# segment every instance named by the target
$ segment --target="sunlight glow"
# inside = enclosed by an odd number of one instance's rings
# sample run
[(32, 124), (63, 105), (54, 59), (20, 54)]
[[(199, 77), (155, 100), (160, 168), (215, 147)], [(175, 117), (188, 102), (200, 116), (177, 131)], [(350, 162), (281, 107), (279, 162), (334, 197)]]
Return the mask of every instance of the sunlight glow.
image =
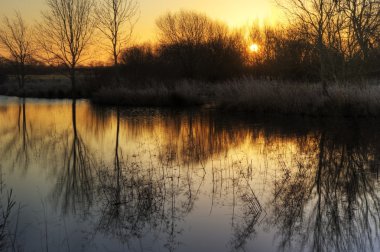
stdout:
[(250, 52), (255, 53), (257, 53), (259, 50), (259, 45), (255, 43), (254, 43), (250, 45), (249, 48)]

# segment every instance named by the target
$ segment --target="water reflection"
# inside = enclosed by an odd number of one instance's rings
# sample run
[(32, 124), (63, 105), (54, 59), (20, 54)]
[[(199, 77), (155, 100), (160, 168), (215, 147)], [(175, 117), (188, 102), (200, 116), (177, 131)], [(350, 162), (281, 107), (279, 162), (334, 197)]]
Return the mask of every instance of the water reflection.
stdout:
[(128, 243), (134, 239), (141, 240), (147, 231), (164, 234), (165, 238), (164, 245), (169, 251), (174, 251), (180, 244), (178, 237), (182, 231), (178, 222), (183, 221), (186, 216), (191, 210), (198, 193), (193, 190), (190, 175), (191, 171), (187, 168), (187, 173), (184, 178), (180, 173), (181, 168), (175, 159), (171, 149), (168, 154), (150, 155), (149, 160), (142, 161), (140, 158), (144, 153), (135, 153), (131, 156), (124, 158), (122, 151), (119, 145), (120, 131), (120, 109), (116, 108), (116, 134), (115, 138), (116, 146), (114, 149), (114, 165), (112, 168), (106, 167), (101, 168), (98, 175), (100, 182), (98, 186), (99, 196), (101, 200), (101, 214), (97, 225), (96, 230), (115, 237), (124, 243)]
[(89, 151), (77, 127), (76, 100), (72, 100), (72, 125), (71, 134), (65, 134), (67, 137), (64, 142), (64, 149), (62, 161), (63, 161), (63, 167), (58, 173), (57, 177), (58, 179), (54, 189), (52, 198), (56, 206), (61, 205), (62, 211), (65, 214), (70, 211), (75, 214), (79, 210), (84, 214), (88, 214), (88, 210), (92, 204), (93, 199), (94, 173), (93, 169), (97, 169), (92, 160), (92, 155)]
[(0, 149), (1, 156), (5, 156), (12, 157), (11, 161), (12, 163), (12, 168), (16, 167), (25, 171), (29, 163), (30, 150), (31, 144), (30, 134), (31, 128), (27, 121), (27, 116), (25, 99), (21, 99), (18, 105), (17, 115), (15, 114), (11, 115), (17, 120), (14, 124), (9, 121), (4, 117), (2, 121), (1, 134), (3, 140)]
[[(69, 101), (53, 102), (21, 99), (2, 102), (0, 106), (0, 141), (1, 165), (17, 195), (30, 206), (29, 212), (35, 212), (41, 200), (49, 202), (46, 223), (50, 224), (49, 245), (61, 250), (100, 251), (107, 249), (115, 251), (129, 250), (206, 251), (243, 251), (247, 250), (284, 251), (304, 250), (321, 251), (366, 251), (379, 249), (379, 170), (380, 136), (376, 121), (343, 120), (322, 122), (316, 120), (273, 118), (269, 120), (248, 119), (237, 116), (226, 116), (213, 111), (185, 111), (146, 109), (97, 108), (84, 101)], [(24, 244), (34, 250), (40, 249), (41, 241), (27, 238), (30, 231), (26, 231)], [(83, 235), (72, 237), (70, 233), (79, 233)], [(38, 194), (32, 192), (38, 185)]]
[(296, 235), (301, 236), (302, 247), (309, 246), (312, 251), (327, 251), (333, 249), (337, 251), (375, 251), (378, 246), (379, 210), (378, 177), (379, 165), (378, 161), (379, 143), (376, 135), (372, 135), (373, 132), (363, 131), (356, 127), (349, 130), (340, 129), (333, 131), (322, 130), (314, 135), (305, 143), (300, 145), (306, 151), (293, 157), (296, 164), (296, 169), (286, 165), (282, 165), (283, 173), (282, 178), (277, 181), (274, 196), (274, 223), (279, 226), (279, 233), (281, 237), (281, 249), (289, 248)]

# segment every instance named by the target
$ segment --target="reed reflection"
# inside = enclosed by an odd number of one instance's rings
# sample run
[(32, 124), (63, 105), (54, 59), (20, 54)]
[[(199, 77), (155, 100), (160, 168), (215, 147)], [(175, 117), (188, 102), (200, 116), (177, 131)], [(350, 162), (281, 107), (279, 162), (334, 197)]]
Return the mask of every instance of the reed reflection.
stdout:
[[(159, 141), (153, 138), (146, 147), (128, 152), (127, 144), (133, 142), (135, 128), (126, 124), (136, 122), (131, 117), (121, 122), (120, 108), (116, 108), (115, 142), (113, 167), (103, 166), (99, 169), (98, 177), (101, 207), (101, 215), (96, 228), (97, 232), (105, 233), (131, 246), (148, 232), (154, 234), (168, 251), (181, 250), (181, 238), (187, 217), (193, 210), (202, 193), (211, 196), (209, 203), (211, 216), (214, 205), (221, 207), (231, 204), (228, 211), (231, 217), (231, 225), (234, 236), (231, 240), (231, 247), (236, 250), (243, 249), (248, 241), (254, 238), (255, 227), (263, 210), (251, 184), (252, 174), (252, 165), (248, 166), (243, 160), (234, 160), (219, 154), (214, 148), (205, 146), (212, 146), (211, 141), (222, 143), (231, 142), (234, 137), (240, 134), (241, 139), (247, 139), (245, 133), (228, 133), (222, 128), (218, 131), (218, 124), (208, 125), (211, 121), (192, 114), (180, 115), (179, 120), (174, 117), (159, 117), (160, 120), (170, 120), (156, 123), (165, 125), (164, 133), (168, 132), (171, 136), (160, 135)], [(142, 127), (147, 127), (146, 132), (155, 132), (154, 124), (143, 122), (150, 119), (141, 120)], [(229, 145), (219, 144), (219, 151), (227, 152)], [(217, 139), (211, 138), (210, 134), (215, 135)], [(236, 138), (237, 142), (232, 145), (239, 144), (239, 138)], [(178, 121), (186, 122), (183, 125)], [(120, 135), (124, 136), (121, 141)]]
[[(114, 165), (112, 169), (106, 166), (101, 169), (98, 174), (99, 180), (98, 190), (101, 201), (101, 214), (97, 228), (97, 232), (102, 232), (117, 238), (124, 243), (131, 243), (135, 240), (143, 239), (145, 234), (148, 230), (157, 234), (160, 238), (164, 239), (163, 244), (169, 251), (174, 251), (180, 244), (178, 236), (181, 232), (181, 228), (178, 222), (183, 222), (186, 216), (191, 210), (192, 203), (196, 198), (198, 192), (193, 192), (192, 183), (188, 181), (190, 174), (183, 178), (180, 172), (181, 168), (176, 161), (172, 158), (170, 154), (160, 155), (156, 153), (149, 155), (149, 159), (145, 160), (141, 158), (145, 153), (129, 154), (128, 152), (124, 157), (122, 148), (120, 146), (120, 109), (116, 108), (116, 125)], [(180, 180), (187, 179), (187, 184)], [(187, 168), (187, 174), (192, 172)], [(128, 143), (129, 139), (123, 139)], [(163, 160), (163, 156), (168, 157)]]

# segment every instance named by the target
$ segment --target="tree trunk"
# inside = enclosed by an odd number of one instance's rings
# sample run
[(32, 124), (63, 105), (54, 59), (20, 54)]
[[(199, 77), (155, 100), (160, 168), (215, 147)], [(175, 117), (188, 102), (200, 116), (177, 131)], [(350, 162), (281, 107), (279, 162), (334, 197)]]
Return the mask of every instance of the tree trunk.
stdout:
[(118, 87), (120, 84), (120, 77), (119, 68), (118, 57), (116, 49), (116, 47), (114, 44), (114, 50), (113, 54), (114, 58), (114, 72), (116, 84)]
[(19, 89), (22, 90), (22, 94), (25, 84), (25, 63), (23, 62), (17, 62), (15, 67)]
[(327, 59), (325, 49), (323, 42), (322, 34), (320, 34), (318, 40), (318, 49), (319, 53), (320, 69), (320, 79), (322, 86), (322, 92), (324, 96), (329, 96), (327, 88), (326, 69), (326, 63)]
[(118, 64), (118, 55), (116, 50), (117, 50), (115, 45), (112, 47), (114, 47), (113, 50), (114, 64), (114, 66), (117, 66)]
[(76, 116), (76, 99), (74, 98), (72, 102), (72, 123), (74, 138), (74, 140), (75, 142), (78, 137), (77, 133)]
[(76, 71), (75, 67), (71, 67), (70, 75), (72, 88), (72, 95), (75, 100), (77, 94), (76, 89)]

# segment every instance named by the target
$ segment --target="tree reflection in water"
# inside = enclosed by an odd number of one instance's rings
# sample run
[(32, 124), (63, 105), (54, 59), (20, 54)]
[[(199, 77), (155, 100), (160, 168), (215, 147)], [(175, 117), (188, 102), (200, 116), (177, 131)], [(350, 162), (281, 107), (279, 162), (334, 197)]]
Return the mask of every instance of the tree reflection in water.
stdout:
[(274, 208), (273, 221), (279, 228), (279, 235), (281, 239), (280, 248), (284, 250), (291, 248), (292, 243), (300, 236), (302, 249), (310, 247), (312, 251), (364, 251), (375, 250), (374, 242), (379, 242), (378, 236), (380, 207), (378, 188), (378, 171), (379, 167), (378, 156), (380, 152), (379, 143), (377, 137), (362, 130), (357, 129), (345, 129), (339, 128), (332, 131), (323, 130), (313, 135), (306, 141), (301, 141), (299, 147), (301, 153), (297, 153), (293, 158), (296, 167), (291, 167), (282, 162), (283, 175), (281, 179), (276, 182), (273, 204)]
[[(151, 249), (153, 245), (169, 251), (181, 251), (199, 244), (191, 244), (194, 234), (189, 235), (189, 226), (201, 225), (201, 231), (211, 237), (222, 237), (220, 248), (235, 251), (253, 250), (265, 233), (275, 234), (273, 247), (265, 246), (274, 250), (351, 251), (376, 250), (379, 246), (379, 185), (378, 181), (380, 145), (380, 133), (375, 123), (365, 121), (356, 125), (351, 122), (319, 122), (262, 120), (253, 122), (212, 112), (157, 110), (100, 109), (100, 112), (84, 102), (63, 103), (62, 127), (55, 125), (47, 115), (36, 118), (38, 113), (51, 113), (50, 109), (20, 100), (13, 108), (0, 108), (0, 116), (10, 123), (0, 125), (0, 138), (1, 168), (6, 171), (16, 168), (35, 172), (48, 171), (50, 175), (35, 181), (55, 181), (54, 186), (47, 188), (52, 205), (71, 224), (81, 218), (80, 226), (94, 237), (103, 237), (113, 242), (117, 241), (133, 250)], [(219, 224), (197, 223), (199, 216), (204, 216)], [(210, 237), (200, 237), (206, 240)]]
[[(173, 157), (173, 153), (169, 150), (164, 159), (161, 155), (156, 161), (153, 157), (147, 162), (138, 159), (138, 155), (123, 157), (122, 151), (119, 145), (120, 137), (120, 111), (117, 107), (116, 116), (117, 124), (116, 128), (114, 164), (114, 168), (105, 167), (98, 172), (99, 181), (98, 189), (102, 204), (101, 209), (101, 216), (97, 227), (97, 231), (116, 237), (125, 244), (134, 239), (142, 239), (148, 230), (155, 232), (164, 232), (168, 235), (165, 245), (169, 251), (174, 251), (179, 245), (177, 237), (182, 231), (177, 222), (182, 221), (191, 210), (192, 201), (195, 200), (199, 191), (194, 192), (191, 186), (191, 182), (187, 181), (187, 186), (179, 180), (183, 179), (180, 173), (180, 168)], [(190, 175), (188, 174), (185, 179), (189, 179)], [(190, 173), (189, 168), (186, 172)], [(185, 195), (184, 199), (181, 195)]]
[(12, 157), (11, 164), (12, 168), (21, 168), (24, 172), (27, 170), (30, 160), (30, 150), (33, 146), (31, 143), (30, 135), (31, 125), (28, 125), (27, 119), (26, 104), (25, 98), (20, 98), (18, 104), (18, 108), (17, 115), (12, 115), (16, 120), (14, 124), (10, 121), (8, 121), (4, 117), (3, 121), (4, 125), (1, 129), (0, 135), (3, 141), (2, 145), (0, 145), (0, 154), (3, 156), (7, 156)]
[(93, 170), (95, 167), (92, 155), (89, 151), (78, 130), (77, 123), (76, 100), (72, 100), (72, 126), (71, 143), (68, 134), (65, 143), (63, 162), (63, 167), (58, 175), (58, 181), (53, 192), (52, 198), (56, 206), (60, 205), (64, 214), (70, 212), (75, 213), (79, 211), (83, 214), (88, 214), (88, 211), (93, 202), (93, 195), (94, 177)]
[[(233, 196), (233, 213), (232, 220), (233, 236), (231, 242), (231, 246), (233, 250), (245, 250), (246, 243), (250, 240), (253, 239), (256, 232), (256, 226), (263, 212), (263, 209), (250, 184), (249, 178), (248, 178), (251, 168), (248, 164), (248, 169), (245, 173), (244, 168), (247, 168), (247, 164), (244, 165), (237, 167), (233, 165), (233, 169), (238, 171), (238, 176), (233, 175), (232, 183), (233, 189), (232, 188)], [(238, 196), (240, 201), (240, 208), (241, 218), (235, 216), (236, 196)]]
[(5, 107), (0, 106), (0, 153), (2, 164), (12, 170), (21, 172), (25, 175), (29, 167), (36, 164), (49, 169), (54, 176), (57, 165), (62, 160), (58, 159), (62, 149), (62, 140), (67, 136), (66, 132), (58, 132), (53, 126), (46, 130), (41, 130), (40, 123), (35, 117), (35, 111), (39, 105), (29, 101), (25, 98), (21, 98), (13, 101), (9, 107)]
[[(233, 235), (230, 242), (231, 250), (245, 250), (248, 242), (255, 239), (256, 231), (260, 226), (259, 221), (265, 211), (270, 213), (266, 217), (271, 225), (278, 226), (279, 248), (283, 250), (292, 250), (299, 240), (301, 248), (311, 248), (315, 251), (325, 251), (331, 249), (341, 251), (349, 251), (373, 248), (374, 234), (377, 238), (379, 201), (376, 193), (377, 179), (376, 157), (379, 149), (372, 135), (364, 135), (350, 128), (345, 132), (331, 128), (323, 128), (295, 137), (296, 149), (291, 151), (281, 149), (278, 138), (294, 138), (294, 133), (283, 129), (278, 132), (270, 132), (270, 128), (263, 128), (267, 144), (264, 148), (271, 154), (279, 156), (277, 169), (281, 179), (272, 180), (274, 184), (273, 201), (263, 207), (255, 193), (253, 164), (249, 161), (250, 157), (233, 158), (224, 151), (232, 146), (224, 143), (233, 143), (232, 138), (238, 139), (236, 134), (230, 133), (226, 134), (225, 129), (208, 124), (197, 129), (196, 117), (189, 116), (185, 129), (180, 129), (180, 134), (165, 144), (159, 143), (151, 149), (156, 151), (150, 154), (149, 161), (143, 158), (144, 153), (124, 153), (122, 146), (128, 145), (129, 139), (120, 139), (121, 123), (120, 108), (117, 109), (113, 168), (104, 165), (95, 169), (97, 173), (96, 185), (101, 206), (101, 214), (95, 230), (118, 239), (124, 243), (133, 244), (133, 240), (143, 240), (148, 233), (155, 233), (162, 238), (162, 234), (167, 234), (164, 243), (169, 252), (180, 248), (184, 225), (187, 217), (192, 211), (206, 180), (211, 181), (211, 213), (214, 205), (225, 206), (231, 204), (231, 222)], [(290, 161), (279, 155), (279, 150), (291, 155)], [(258, 135), (251, 134), (253, 142)], [(138, 150), (147, 154), (147, 150)], [(248, 135), (242, 134), (243, 140)]]

